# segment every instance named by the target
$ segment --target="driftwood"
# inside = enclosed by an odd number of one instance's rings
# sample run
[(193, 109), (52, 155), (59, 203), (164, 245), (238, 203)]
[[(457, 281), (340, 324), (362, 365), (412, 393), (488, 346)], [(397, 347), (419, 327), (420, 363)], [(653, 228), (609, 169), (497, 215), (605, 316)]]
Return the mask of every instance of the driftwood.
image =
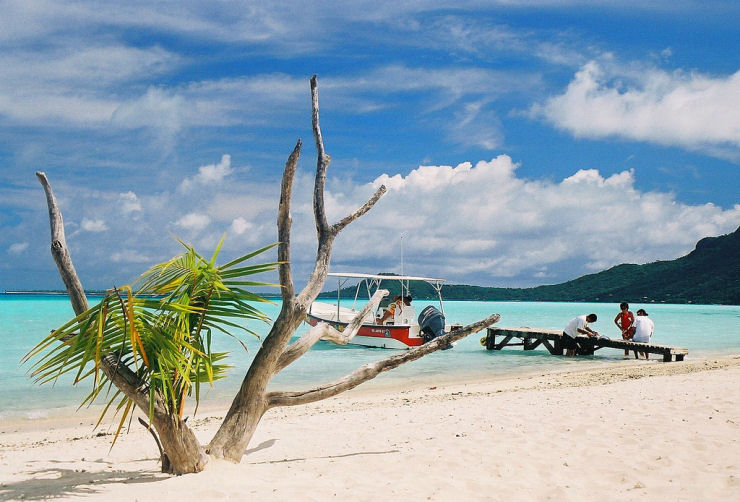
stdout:
[[(373, 378), (379, 374), (448, 346), (452, 342), (495, 323), (500, 316), (494, 315), (403, 353), (397, 353), (381, 361), (364, 365), (343, 378), (306, 391), (286, 392), (266, 392), (268, 382), (280, 371), (304, 354), (322, 337), (346, 344), (355, 335), (367, 313), (375, 308), (387, 291), (378, 291), (343, 333), (325, 324), (319, 324), (289, 346), (290, 339), (304, 319), (309, 307), (321, 291), (327, 275), (334, 240), (340, 231), (370, 210), (387, 189), (382, 185), (364, 205), (335, 224), (329, 225), (325, 214), (324, 192), (327, 170), (330, 160), (324, 148), (319, 119), (317, 79), (311, 78), (312, 126), (317, 153), (313, 206), (318, 242), (315, 266), (305, 287), (296, 295), (291, 271), (290, 242), (291, 219), (290, 208), (293, 182), (302, 144), (299, 140), (286, 162), (283, 175), (277, 221), (278, 237), (278, 272), (282, 295), (281, 309), (248, 370), (226, 416), (207, 448), (201, 446), (183, 420), (169, 415), (160, 401), (155, 402), (152, 424), (161, 439), (162, 456), (167, 458), (172, 473), (199, 472), (207, 463), (207, 454), (239, 463), (259, 422), (266, 411), (274, 407), (304, 404), (334, 396)], [(52, 252), (77, 313), (86, 311), (87, 302), (66, 248), (61, 215), (45, 174), (36, 173), (47, 194), (52, 232)], [(104, 360), (103, 369), (111, 381), (145, 413), (149, 411), (149, 397), (136, 375), (123, 365), (116, 365), (114, 356), (110, 354)]]

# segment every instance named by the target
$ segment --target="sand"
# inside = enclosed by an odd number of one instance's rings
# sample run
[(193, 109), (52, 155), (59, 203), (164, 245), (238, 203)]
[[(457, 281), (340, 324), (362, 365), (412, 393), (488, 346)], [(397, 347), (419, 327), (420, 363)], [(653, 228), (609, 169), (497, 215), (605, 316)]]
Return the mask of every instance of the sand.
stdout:
[[(373, 385), (313, 405), (273, 410), (266, 415), (240, 464), (212, 460), (203, 473), (176, 477), (160, 474), (156, 446), (146, 431), (137, 424), (110, 449), (112, 435), (91, 428), (91, 417), (4, 424), (0, 440), (0, 500), (208, 501), (212, 500), (303, 501), (350, 500), (356, 501), (401, 500), (413, 501), (620, 500), (740, 500), (740, 357), (667, 363), (624, 360), (596, 368), (586, 360), (574, 371), (520, 376), (516, 378), (472, 381), (395, 390)], [(192, 422), (202, 443), (210, 440), (225, 410), (225, 406), (198, 415)]]

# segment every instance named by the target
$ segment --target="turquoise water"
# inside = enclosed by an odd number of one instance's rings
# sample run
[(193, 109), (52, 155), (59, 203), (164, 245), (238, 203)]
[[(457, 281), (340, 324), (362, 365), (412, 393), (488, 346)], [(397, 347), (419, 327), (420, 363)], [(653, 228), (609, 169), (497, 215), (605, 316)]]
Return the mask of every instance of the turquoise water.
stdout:
[[(77, 405), (90, 389), (87, 382), (80, 388), (71, 385), (70, 379), (61, 380), (55, 385), (38, 386), (27, 378), (28, 365), (20, 365), (20, 359), (49, 332), (74, 316), (66, 296), (18, 295), (0, 295), (0, 339), (3, 349), (0, 354), (0, 417), (34, 417), (59, 413)], [(549, 355), (546, 350), (523, 351), (520, 346), (497, 351), (486, 351), (479, 343), (482, 331), (459, 342), (452, 350), (438, 352), (380, 375), (374, 385), (390, 384), (409, 380), (430, 382), (487, 375), (508, 375), (522, 372), (549, 371), (575, 364), (573, 360)], [(631, 304), (631, 311), (644, 307), (656, 325), (653, 342), (689, 348), (689, 358), (740, 354), (740, 306), (673, 305), (665, 304)], [(498, 326), (526, 326), (545, 329), (560, 329), (574, 316), (594, 312), (600, 320), (592, 326), (602, 334), (612, 337), (620, 336), (612, 321), (618, 311), (618, 305), (595, 303), (480, 302), (445, 302), (445, 313), (448, 321), (466, 324), (498, 312), (501, 316)], [(362, 364), (387, 357), (395, 351), (346, 346), (340, 347), (320, 341), (312, 350), (276, 377), (271, 384), (274, 389), (302, 390), (335, 379), (348, 373)], [(232, 351), (230, 376), (205, 393), (205, 400), (228, 400), (239, 385), (251, 359), (259, 347), (259, 339), (244, 334), (249, 353), (228, 337), (216, 337), (220, 349)], [(577, 359), (597, 364), (623, 359), (620, 351), (603, 348), (593, 356)], [(268, 331), (269, 325), (249, 324), (251, 328), (264, 336)], [(269, 305), (262, 310), (274, 318), (279, 310), (279, 305)], [(418, 313), (426, 302), (414, 302)], [(303, 324), (297, 335), (307, 330)]]

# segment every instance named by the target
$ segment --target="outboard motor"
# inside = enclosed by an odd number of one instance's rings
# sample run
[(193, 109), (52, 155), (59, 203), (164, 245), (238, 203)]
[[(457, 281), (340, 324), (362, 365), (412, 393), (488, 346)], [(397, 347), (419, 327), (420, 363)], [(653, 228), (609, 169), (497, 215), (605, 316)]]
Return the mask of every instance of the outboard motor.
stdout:
[(431, 305), (424, 308), (420, 313), (418, 317), (418, 322), (424, 343), (426, 343), (436, 338), (445, 334), (445, 317), (438, 309)]

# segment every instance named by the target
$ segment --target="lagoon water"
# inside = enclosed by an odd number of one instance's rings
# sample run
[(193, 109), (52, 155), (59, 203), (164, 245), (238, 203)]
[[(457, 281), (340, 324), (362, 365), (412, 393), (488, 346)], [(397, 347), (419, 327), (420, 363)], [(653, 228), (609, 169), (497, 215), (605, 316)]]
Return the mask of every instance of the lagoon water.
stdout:
[[(89, 391), (91, 383), (84, 381), (77, 387), (71, 385), (71, 378), (60, 379), (55, 385), (36, 385), (28, 377), (29, 364), (20, 365), (21, 358), (48, 333), (74, 316), (66, 296), (0, 294), (0, 418), (31, 418), (69, 412), (75, 408)], [(526, 352), (517, 346), (498, 351), (487, 351), (478, 343), (484, 331), (460, 341), (452, 350), (440, 351), (381, 375), (371, 385), (395, 384), (402, 380), (437, 382), (476, 377), (483, 374), (497, 376), (564, 369), (570, 365), (587, 361), (594, 365), (623, 360), (621, 350), (603, 349), (588, 357), (572, 359), (551, 356), (544, 348)], [(740, 353), (740, 306), (649, 304), (635, 304), (630, 309), (645, 308), (655, 323), (654, 343), (687, 347), (690, 358), (713, 357)], [(493, 313), (501, 314), (498, 326), (526, 326), (545, 329), (561, 329), (574, 316), (594, 312), (600, 320), (592, 326), (603, 335), (614, 337), (620, 336), (612, 321), (619, 310), (616, 304), (590, 303), (445, 301), (445, 312), (448, 322), (470, 323)], [(273, 389), (302, 390), (341, 377), (362, 364), (387, 357), (396, 351), (349, 346), (340, 347), (320, 341), (312, 350), (276, 377), (271, 384)], [(249, 349), (249, 353), (228, 336), (214, 335), (217, 350), (230, 350), (232, 367), (229, 377), (205, 392), (202, 402), (230, 400), (239, 385), (251, 359), (259, 347), (259, 340), (245, 333), (241, 336)], [(249, 327), (264, 336), (270, 327), (266, 324), (250, 323)], [(263, 310), (273, 319), (279, 311), (279, 304), (263, 306)], [(418, 313), (428, 302), (413, 302)], [(305, 324), (298, 331), (297, 336), (308, 328)], [(91, 304), (98, 300), (90, 297)]]

